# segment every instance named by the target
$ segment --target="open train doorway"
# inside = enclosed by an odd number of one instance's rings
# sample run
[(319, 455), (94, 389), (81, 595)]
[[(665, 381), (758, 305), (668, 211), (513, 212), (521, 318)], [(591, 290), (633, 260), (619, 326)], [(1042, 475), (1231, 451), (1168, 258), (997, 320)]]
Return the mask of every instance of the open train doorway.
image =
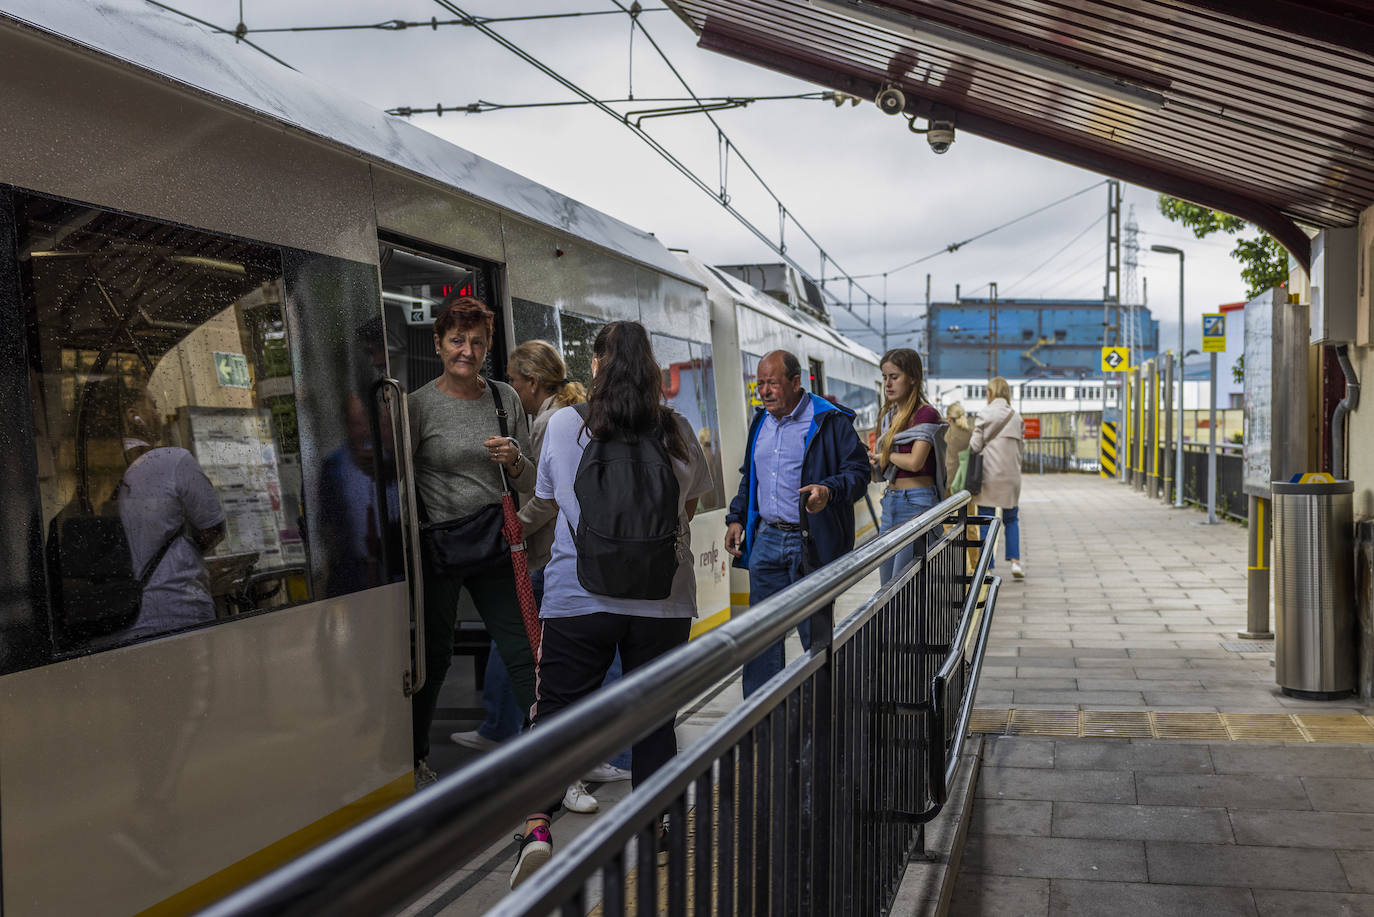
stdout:
[(423, 251), (383, 236), (379, 253), (387, 361), (390, 375), (402, 383), (407, 392), (414, 391), (442, 374), (442, 365), (433, 344), (433, 327), (443, 302), (451, 296), (472, 296), (482, 301), (496, 314), (493, 339), (482, 373), (490, 378), (504, 379), (507, 344), (496, 265), (462, 255)]

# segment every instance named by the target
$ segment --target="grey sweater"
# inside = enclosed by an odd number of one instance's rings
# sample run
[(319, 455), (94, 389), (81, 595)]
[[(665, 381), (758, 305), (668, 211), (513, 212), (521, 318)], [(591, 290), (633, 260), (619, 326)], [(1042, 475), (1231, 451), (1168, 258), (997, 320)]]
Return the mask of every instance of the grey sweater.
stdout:
[[(483, 444), (488, 437), (501, 435), (491, 392), (485, 390), (480, 398), (467, 400), (445, 395), (431, 382), (407, 396), (417, 491), (428, 521), (435, 522), (466, 516), (489, 504), (500, 502), (501, 480), (497, 464), (492, 462)], [(537, 475), (530, 447), (528, 422), (516, 392), (506, 383), (487, 381), (495, 385), (507, 414), (508, 434), (517, 438), (527, 462), (519, 476), (509, 478), (512, 490), (524, 494), (532, 493)]]

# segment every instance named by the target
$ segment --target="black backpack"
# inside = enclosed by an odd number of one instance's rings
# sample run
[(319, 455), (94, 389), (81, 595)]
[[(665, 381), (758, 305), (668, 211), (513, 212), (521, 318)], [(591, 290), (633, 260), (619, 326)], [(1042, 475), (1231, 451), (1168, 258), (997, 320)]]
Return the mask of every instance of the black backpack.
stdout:
[[(607, 440), (592, 438), (584, 449), (574, 481), (574, 490), (580, 510), (580, 520), (572, 535), (577, 554), (577, 571), (579, 583), (590, 593), (616, 598), (660, 600), (669, 598), (678, 564), (677, 544), (680, 536), (679, 507), (680, 488), (669, 456), (657, 436), (648, 433), (632, 441), (622, 438)], [(587, 404), (580, 404), (575, 408), (586, 424)]]

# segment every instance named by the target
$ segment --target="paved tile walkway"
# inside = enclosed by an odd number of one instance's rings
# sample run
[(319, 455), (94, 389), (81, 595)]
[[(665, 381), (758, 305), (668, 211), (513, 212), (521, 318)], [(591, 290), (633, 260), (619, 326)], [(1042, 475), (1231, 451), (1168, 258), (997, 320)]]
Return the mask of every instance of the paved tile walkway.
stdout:
[[(1374, 915), (1374, 746), (990, 736), (951, 913), (958, 915), (1126, 914)], [(1238, 653), (1225, 649), (1245, 620), (1245, 530), (1236, 525), (1200, 526), (1196, 511), (1169, 509), (1119, 484), (1082, 476), (1027, 478), (1022, 506), (1025, 582), (1008, 582), (1001, 597), (978, 703), (983, 707), (1223, 712), (1370, 713), (1356, 701), (1321, 704), (1287, 699), (1273, 685), (1272, 653)]]

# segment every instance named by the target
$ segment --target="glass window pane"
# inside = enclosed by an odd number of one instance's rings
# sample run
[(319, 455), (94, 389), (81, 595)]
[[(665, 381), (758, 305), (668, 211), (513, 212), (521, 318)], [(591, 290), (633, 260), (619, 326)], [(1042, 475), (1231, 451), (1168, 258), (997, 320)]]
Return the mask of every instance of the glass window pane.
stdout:
[(559, 315), (563, 346), (563, 356), (568, 373), (568, 378), (581, 383), (589, 388), (591, 380), (591, 365), (595, 338), (605, 323), (601, 320), (585, 317), (565, 311)]
[(685, 417), (695, 432), (709, 463), (714, 486), (711, 494), (702, 498), (698, 505), (700, 513), (725, 506), (719, 439), (720, 434), (715, 401), (714, 373), (710, 345), (653, 333), (651, 340), (655, 355), (663, 374), (663, 392), (666, 403)]
[(16, 201), (31, 352), (31, 392), (55, 641), (58, 651), (81, 651), (204, 624), (226, 616), (286, 605), (311, 597), (300, 525), (300, 444), (296, 427), (292, 360), (284, 323), (281, 255), (277, 249), (27, 194)]

